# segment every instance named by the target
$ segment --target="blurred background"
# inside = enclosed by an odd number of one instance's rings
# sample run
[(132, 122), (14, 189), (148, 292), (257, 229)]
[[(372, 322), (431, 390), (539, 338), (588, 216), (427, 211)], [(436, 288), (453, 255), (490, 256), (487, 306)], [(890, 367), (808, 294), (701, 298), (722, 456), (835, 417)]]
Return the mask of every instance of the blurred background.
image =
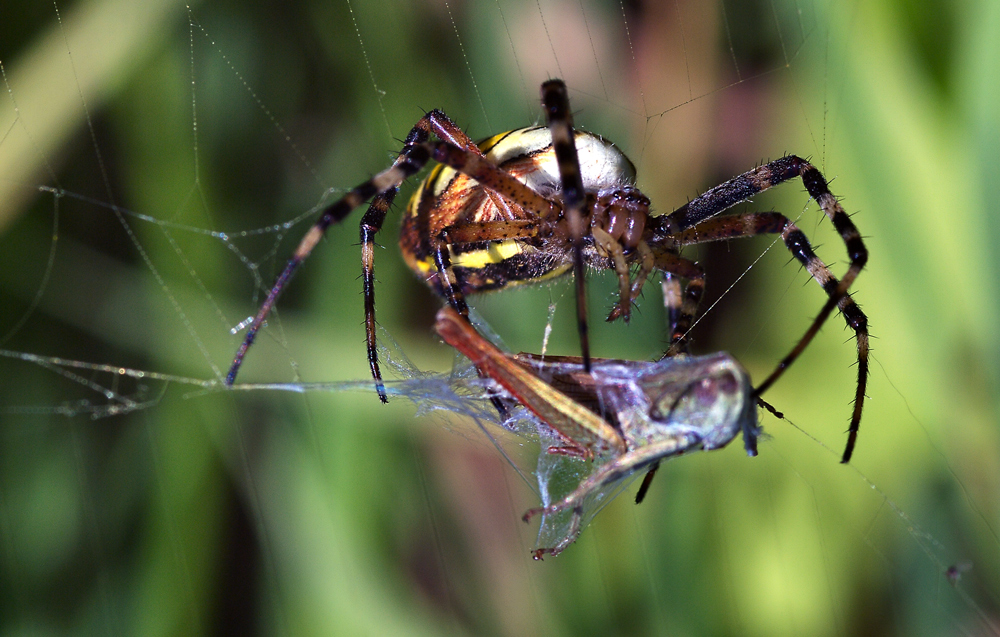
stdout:
[[(0, 377), (0, 625), (3, 634), (549, 634), (986, 635), (1000, 632), (1000, 432), (997, 415), (1000, 199), (1000, 5), (987, 2), (694, 2), (498, 1), (205, 3), (76, 0), (57, 3), (7, 2), (0, 11)], [(382, 407), (372, 391), (308, 391), (300, 383), (367, 379), (356, 217), (333, 229), (289, 287), (242, 370), (240, 381), (296, 383), (304, 392), (213, 391), (240, 341), (229, 330), (250, 315), (322, 204), (388, 165), (409, 129), (426, 110), (440, 107), (474, 138), (539, 122), (538, 85), (552, 76), (567, 80), (577, 125), (611, 138), (631, 157), (657, 212), (668, 212), (714, 184), (788, 151), (812, 158), (865, 236), (871, 259), (854, 288), (874, 336), (868, 400), (852, 465), (839, 465), (856, 377), (853, 334), (834, 316), (807, 352), (766, 396), (789, 420), (761, 416), (768, 438), (752, 460), (738, 446), (666, 462), (642, 507), (627, 493), (606, 508), (563, 555), (538, 564), (529, 559), (535, 531), (519, 518), (538, 498), (474, 425), (440, 413), (416, 418), (414, 402), (399, 398)], [(771, 237), (688, 251), (708, 269), (707, 313), (693, 333), (695, 352), (730, 351), (760, 380), (793, 345), (823, 304), (824, 294)], [(447, 372), (454, 356), (430, 331), (439, 301), (406, 269), (395, 246), (398, 214), (391, 214), (376, 257), (378, 320), (419, 368)], [(577, 354), (570, 286), (562, 283), (475, 298), (474, 304), (512, 350), (539, 351), (551, 304), (557, 302), (549, 351)], [(615, 281), (599, 274), (589, 281), (595, 355), (652, 358), (664, 348), (664, 317), (657, 285), (649, 286), (631, 326), (603, 324)], [(846, 268), (843, 244), (795, 181), (741, 209), (783, 211), (804, 230), (837, 274)]]

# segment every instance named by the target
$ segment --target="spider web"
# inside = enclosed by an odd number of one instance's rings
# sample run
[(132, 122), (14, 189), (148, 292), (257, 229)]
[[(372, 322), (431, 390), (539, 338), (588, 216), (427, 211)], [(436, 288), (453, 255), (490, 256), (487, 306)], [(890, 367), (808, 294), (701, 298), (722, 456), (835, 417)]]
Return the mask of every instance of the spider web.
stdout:
[[(6, 8), (0, 129), (0, 370), (0, 524), (4, 631), (145, 632), (156, 625), (203, 631), (219, 626), (283, 632), (591, 632), (991, 634), (997, 632), (999, 574), (995, 368), (994, 287), (986, 243), (988, 184), (969, 163), (992, 154), (990, 83), (920, 65), (926, 15), (898, 20), (860, 4), (832, 9), (809, 2), (677, 3), (662, 6), (562, 2), (430, 3), (384, 11), (358, 2), (310, 3), (260, 9), (152, 4), (127, 12), (113, 2)], [(395, 249), (391, 215), (376, 260), (379, 320), (414, 363), (401, 366), (400, 399), (383, 408), (368, 392), (354, 223), (333, 230), (289, 287), (242, 373), (257, 385), (239, 393), (218, 391), (240, 327), (320, 208), (386, 164), (423, 109), (442, 108), (475, 138), (539, 121), (537, 86), (551, 76), (567, 80), (577, 124), (615, 140), (638, 165), (639, 185), (663, 213), (714, 183), (787, 151), (813, 157), (856, 217), (873, 257), (855, 297), (872, 319), (876, 356), (857, 458), (849, 468), (836, 463), (852, 389), (852, 347), (836, 318), (768, 397), (790, 420), (763, 420), (770, 438), (753, 461), (734, 448), (667, 462), (642, 508), (616, 498), (563, 556), (539, 566), (528, 561), (536, 531), (518, 520), (539, 498), (533, 491), (534, 447), (470, 419), (470, 402), (448, 400), (452, 354), (428, 335), (437, 300), (414, 282)], [(708, 268), (709, 311), (693, 333), (697, 351), (731, 350), (758, 379), (786, 352), (822, 303), (822, 293), (776, 249), (763, 237), (693, 252)], [(576, 354), (572, 310), (564, 284), (476, 298), (475, 305), (512, 349)], [(640, 359), (660, 353), (664, 317), (652, 285), (630, 327), (603, 324), (593, 310), (595, 354)], [(837, 273), (844, 268), (841, 243), (795, 183), (746, 209), (782, 211), (795, 218)], [(952, 56), (988, 62), (996, 11), (954, 16)], [(938, 134), (945, 95), (965, 109), (963, 136)], [(615, 281), (595, 275), (589, 289), (593, 308), (610, 306)], [(266, 602), (256, 614), (244, 612), (250, 595)]]

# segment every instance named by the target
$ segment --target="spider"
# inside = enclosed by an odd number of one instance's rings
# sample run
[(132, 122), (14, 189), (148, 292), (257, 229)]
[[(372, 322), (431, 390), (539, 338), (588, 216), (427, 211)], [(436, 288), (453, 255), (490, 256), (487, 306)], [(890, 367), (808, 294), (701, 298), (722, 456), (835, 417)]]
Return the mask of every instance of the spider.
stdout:
[[(548, 127), (535, 126), (498, 134), (477, 144), (440, 110), (428, 111), (411, 130), (393, 164), (327, 207), (303, 238), (254, 317), (224, 382), (233, 384), (246, 353), (286, 284), (329, 229), (370, 198), (371, 202), (360, 223), (368, 362), (380, 400), (387, 401), (377, 356), (374, 281), (374, 240), (402, 183), (432, 160), (439, 163), (418, 187), (404, 214), (399, 243), (405, 262), (462, 317), (468, 317), (467, 294), (544, 281), (572, 270), (575, 276), (577, 320), (584, 369), (590, 369), (584, 285), (584, 267), (613, 270), (619, 281), (619, 299), (607, 318), (629, 320), (631, 307), (652, 272), (662, 272), (665, 303), (671, 323), (670, 345), (664, 357), (687, 352), (687, 333), (692, 326), (704, 288), (704, 272), (698, 264), (679, 255), (681, 246), (762, 234), (779, 234), (790, 252), (822, 287), (829, 298), (802, 339), (755, 391), (757, 395), (769, 388), (806, 347), (835, 308), (839, 310), (855, 334), (858, 356), (858, 378), (848, 440), (841, 462), (849, 462), (854, 447), (863, 406), (868, 369), (868, 319), (847, 292), (867, 261), (867, 251), (859, 232), (830, 190), (823, 175), (805, 159), (791, 155), (766, 163), (709, 190), (669, 214), (650, 216), (650, 200), (635, 187), (635, 167), (611, 141), (573, 127), (566, 85), (558, 78), (544, 82), (540, 90)], [(808, 193), (830, 219), (846, 246), (851, 264), (840, 281), (815, 254), (807, 238), (784, 214), (772, 213), (719, 214), (754, 195), (795, 177), (800, 177)]]

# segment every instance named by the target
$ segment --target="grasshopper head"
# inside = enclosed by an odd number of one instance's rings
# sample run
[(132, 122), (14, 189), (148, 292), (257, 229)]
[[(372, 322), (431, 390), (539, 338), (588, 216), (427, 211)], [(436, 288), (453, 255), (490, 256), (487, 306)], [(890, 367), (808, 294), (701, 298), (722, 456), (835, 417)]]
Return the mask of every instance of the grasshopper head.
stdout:
[(724, 352), (702, 357), (668, 358), (652, 364), (630, 378), (620, 378), (603, 397), (616, 411), (623, 435), (636, 447), (656, 443), (668, 438), (682, 435), (694, 435), (706, 450), (722, 447), (742, 431), (748, 455), (755, 455), (758, 430), (755, 402), (748, 374), (733, 357)]

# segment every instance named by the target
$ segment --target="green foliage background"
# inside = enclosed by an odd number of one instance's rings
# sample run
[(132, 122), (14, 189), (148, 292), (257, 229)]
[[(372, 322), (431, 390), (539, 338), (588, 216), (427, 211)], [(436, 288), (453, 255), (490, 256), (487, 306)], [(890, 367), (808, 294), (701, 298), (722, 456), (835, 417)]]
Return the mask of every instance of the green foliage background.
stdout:
[[(191, 634), (225, 632), (296, 634), (992, 634), (1000, 629), (1000, 432), (997, 418), (1000, 149), (1000, 6), (991, 2), (742, 3), (406, 2), (213, 3), (79, 1), (52, 5), (17, 1), (0, 7), (0, 55), (8, 84), (0, 104), (0, 339), (0, 553), (0, 630), (4, 633)], [(383, 167), (423, 109), (443, 108), (475, 138), (535, 122), (538, 82), (560, 74), (568, 81), (578, 124), (615, 139), (638, 164), (640, 184), (661, 212), (765, 158), (789, 152), (812, 156), (865, 235), (871, 256), (855, 297), (869, 316), (875, 345), (869, 399), (854, 463), (838, 465), (853, 388), (853, 342), (838, 317), (767, 398), (829, 449), (773, 417), (762, 421), (771, 438), (752, 461), (734, 448), (667, 462), (642, 508), (620, 497), (557, 559), (531, 563), (532, 532), (518, 517), (536, 498), (472, 426), (443, 416), (414, 419), (412, 403), (360, 393), (204, 392), (180, 382), (142, 381), (84, 368), (75, 379), (9, 353), (22, 352), (212, 380), (238, 344), (227, 329), (255, 310), (254, 269), (266, 285), (297, 242), (327, 188), (346, 189)], [(334, 230), (284, 295), (269, 333), (250, 354), (243, 381), (365, 379), (357, 235), (350, 223)], [(697, 350), (728, 349), (759, 379), (788, 350), (822, 304), (823, 295), (777, 244), (710, 313), (695, 334)], [(423, 369), (448, 370), (452, 355), (429, 334), (437, 302), (406, 270), (393, 246), (395, 217), (390, 217), (377, 260), (379, 320)], [(538, 349), (549, 303), (568, 294), (564, 285), (484, 297), (476, 305), (513, 349)], [(596, 326), (597, 355), (653, 357), (663, 345), (658, 295), (649, 291), (632, 326)], [(719, 296), (770, 242), (759, 238), (697, 253), (709, 268), (710, 295)], [(798, 222), (838, 272), (845, 266), (842, 245), (813, 205)], [(808, 202), (800, 185), (791, 184), (753, 204), (797, 217)], [(122, 405), (87, 388), (86, 382), (146, 405), (92, 420), (86, 407)], [(574, 354), (575, 336), (565, 310), (556, 314), (552, 350)], [(611, 297), (612, 281), (598, 277), (590, 285), (595, 308)], [(285, 232), (246, 236), (239, 232), (295, 221)], [(116, 218), (113, 205), (160, 221), (127, 216), (131, 237)], [(950, 565), (962, 573), (957, 588), (944, 575)], [(230, 245), (195, 228), (230, 233)]]

